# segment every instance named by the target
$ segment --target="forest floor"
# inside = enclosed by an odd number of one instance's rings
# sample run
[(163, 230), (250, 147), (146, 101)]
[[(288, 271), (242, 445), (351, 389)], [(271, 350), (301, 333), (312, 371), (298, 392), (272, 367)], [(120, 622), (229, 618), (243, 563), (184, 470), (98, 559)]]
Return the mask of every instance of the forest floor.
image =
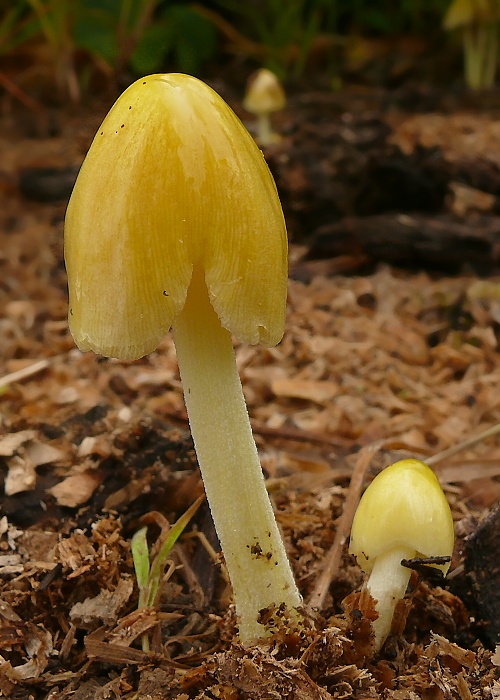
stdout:
[[(274, 123), (283, 140), (265, 151), (281, 195), (291, 237), (288, 312), (285, 336), (276, 348), (237, 346), (237, 361), (266, 478), (297, 581), (307, 606), (324, 572), (321, 609), (309, 611), (302, 630), (278, 629), (270, 643), (247, 649), (238, 644), (233, 606), (208, 508), (204, 501), (174, 548), (158, 607), (140, 612), (130, 544), (133, 533), (147, 524), (151, 548), (203, 491), (188, 428), (173, 343), (167, 336), (155, 353), (128, 364), (79, 352), (67, 327), (67, 292), (63, 256), (63, 218), (74, 175), (109, 104), (95, 103), (73, 113), (30, 114), (7, 102), (3, 109), (0, 148), (0, 697), (40, 700), (260, 698), (387, 698), (392, 700), (500, 698), (499, 547), (500, 438), (482, 434), (500, 424), (500, 267), (500, 95), (443, 97), (426, 90), (384, 91), (354, 89), (341, 94), (315, 93), (296, 95)], [(359, 615), (357, 594), (364, 576), (347, 550), (350, 519), (361, 489), (382, 467), (408, 455), (432, 462), (451, 506), (456, 528), (456, 545), (448, 578), (440, 581), (425, 572), (415, 573), (387, 645), (373, 658), (367, 618)], [(244, 120), (251, 122), (232, 95), (225, 95)], [(141, 649), (142, 636), (149, 636), (151, 652)]]

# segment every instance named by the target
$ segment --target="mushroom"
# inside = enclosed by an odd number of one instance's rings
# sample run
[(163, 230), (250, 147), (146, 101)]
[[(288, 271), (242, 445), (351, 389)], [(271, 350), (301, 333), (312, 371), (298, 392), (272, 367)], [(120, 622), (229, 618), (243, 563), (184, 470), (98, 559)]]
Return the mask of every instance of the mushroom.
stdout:
[(461, 29), (463, 33), (464, 65), (465, 79), (468, 87), (475, 90), (493, 87), (497, 66), (498, 44), (498, 37), (500, 13), (498, 0), (452, 0), (449, 6), (443, 21), (443, 28), (449, 31)]
[(272, 131), (270, 116), (271, 113), (282, 110), (286, 103), (285, 93), (276, 75), (271, 71), (267, 69), (260, 69), (249, 78), (243, 104), (246, 111), (257, 116), (257, 129), (256, 140), (263, 148), (279, 141), (280, 136)]
[[(454, 544), (454, 526), (449, 505), (433, 471), (421, 461), (414, 459), (406, 459), (397, 462), (380, 472), (367, 488), (360, 501), (352, 525), (349, 551), (356, 556), (358, 563), (365, 572), (370, 573), (365, 587), (374, 600), (378, 616), (373, 623), (375, 652), (379, 650), (388, 636), (397, 602), (404, 597), (411, 573), (410, 569), (401, 565), (403, 559), (443, 557), (450, 560)], [(449, 561), (445, 563), (433, 565), (445, 574), (449, 567)]]
[(284, 604), (292, 612), (301, 602), (266, 488), (235, 362), (231, 333), (246, 343), (273, 346), (283, 335), (287, 286), (287, 240), (285, 224), (275, 184), (262, 155), (249, 133), (221, 97), (200, 80), (183, 74), (151, 75), (135, 82), (119, 98), (99, 128), (80, 171), (67, 210), (65, 226), (65, 255), (69, 287), (69, 324), (78, 348), (117, 358), (131, 360), (153, 351), (172, 325), (188, 415), (205, 489), (232, 583), (241, 641), (248, 645), (269, 633), (258, 620), (261, 609)]

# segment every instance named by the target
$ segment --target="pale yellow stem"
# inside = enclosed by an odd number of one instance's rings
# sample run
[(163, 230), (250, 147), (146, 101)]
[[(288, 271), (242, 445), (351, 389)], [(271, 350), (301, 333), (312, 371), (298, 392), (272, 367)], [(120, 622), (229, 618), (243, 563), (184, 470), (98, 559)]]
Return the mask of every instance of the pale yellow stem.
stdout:
[(269, 606), (284, 603), (289, 610), (301, 605), (301, 598), (296, 586), (266, 488), (237, 370), (230, 333), (223, 328), (210, 302), (202, 268), (195, 268), (184, 308), (174, 322), (174, 336), (189, 421), (207, 496), (231, 581), (239, 624), (239, 635), (243, 644), (250, 644), (267, 634), (265, 627), (257, 622), (259, 611)]
[(402, 559), (412, 559), (416, 554), (415, 550), (401, 546), (387, 551), (375, 559), (366, 587), (376, 602), (376, 607), (379, 617), (372, 623), (375, 634), (375, 651), (380, 650), (390, 631), (397, 602), (404, 597), (411, 574), (411, 569), (401, 566)]
[(273, 133), (270, 115), (269, 113), (262, 113), (257, 116), (257, 127), (256, 140), (259, 145), (265, 147), (277, 142), (276, 134)]

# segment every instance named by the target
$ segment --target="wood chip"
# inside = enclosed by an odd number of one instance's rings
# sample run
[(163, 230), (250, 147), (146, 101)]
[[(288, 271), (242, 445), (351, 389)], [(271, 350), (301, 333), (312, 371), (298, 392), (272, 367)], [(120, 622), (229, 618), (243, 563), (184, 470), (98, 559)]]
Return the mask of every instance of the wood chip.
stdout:
[(36, 436), (36, 431), (32, 430), (26, 430), (9, 434), (0, 439), (0, 456), (7, 457), (14, 455), (22, 445)]
[(11, 496), (23, 492), (34, 490), (36, 485), (36, 473), (35, 466), (29, 461), (18, 456), (14, 456), (8, 463), (8, 472), (5, 481), (4, 488), (6, 496)]
[(101, 624), (109, 626), (115, 624), (118, 618), (119, 612), (128, 601), (133, 592), (134, 586), (132, 579), (128, 578), (121, 578), (114, 591), (103, 590), (96, 596), (92, 598), (87, 598), (83, 602), (75, 603), (72, 607), (69, 614), (71, 620), (77, 627), (88, 629), (92, 629)]
[(69, 476), (57, 485), (47, 490), (56, 500), (59, 505), (72, 508), (79, 506), (88, 501), (89, 499), (102, 482), (102, 475), (98, 472), (94, 470), (89, 470), (82, 473)]
[(333, 381), (315, 381), (292, 379), (278, 379), (271, 382), (271, 389), (276, 396), (302, 399), (312, 401), (320, 404), (332, 400), (338, 393), (338, 387)]
[(36, 467), (61, 461), (66, 456), (64, 452), (52, 446), (36, 441), (31, 440), (25, 445), (23, 453), (33, 466)]

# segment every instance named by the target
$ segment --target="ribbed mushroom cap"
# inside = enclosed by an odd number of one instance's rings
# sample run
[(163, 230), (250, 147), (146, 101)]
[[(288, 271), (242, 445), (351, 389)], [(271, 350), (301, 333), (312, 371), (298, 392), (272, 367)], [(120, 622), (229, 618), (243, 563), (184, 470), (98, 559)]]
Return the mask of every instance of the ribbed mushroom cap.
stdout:
[(284, 91), (276, 75), (271, 71), (267, 69), (260, 69), (250, 77), (243, 103), (243, 107), (249, 112), (256, 115), (274, 112), (283, 109), (286, 103), (286, 99)]
[(130, 86), (115, 103), (99, 129), (82, 166), (67, 211), (65, 227), (65, 257), (68, 276), (70, 301), (69, 324), (78, 347), (123, 359), (135, 359), (153, 351), (169, 329), (177, 313), (183, 308), (194, 264), (203, 266), (211, 302), (224, 327), (246, 343), (274, 345), (283, 337), (287, 276), (287, 239), (283, 215), (274, 182), (263, 157), (251, 136), (222, 98), (200, 80), (181, 74), (149, 75)]
[[(376, 557), (393, 548), (401, 547), (413, 549), (419, 557), (451, 556), (454, 544), (454, 528), (450, 508), (436, 476), (428, 466), (416, 459), (404, 459), (386, 468), (375, 477), (361, 498), (352, 526), (349, 551), (356, 556), (358, 563), (364, 571), (370, 572)], [(438, 566), (446, 574), (449, 564)]]

